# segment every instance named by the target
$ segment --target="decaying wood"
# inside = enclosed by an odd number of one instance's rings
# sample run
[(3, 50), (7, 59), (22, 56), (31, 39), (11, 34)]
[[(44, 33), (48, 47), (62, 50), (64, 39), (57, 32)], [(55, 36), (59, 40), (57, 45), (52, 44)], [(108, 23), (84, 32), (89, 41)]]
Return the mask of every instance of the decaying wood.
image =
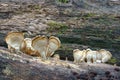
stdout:
[(119, 80), (120, 78), (120, 67), (116, 66), (114, 66), (106, 64), (89, 64), (89, 65), (85, 63), (80, 63), (79, 65), (72, 63), (74, 62), (69, 61), (65, 61), (52, 58), (46, 61), (42, 61), (39, 57), (34, 57), (27, 55), (23, 53), (24, 54), (16, 53), (10, 53), (6, 48), (0, 47), (0, 79), (5, 80), (88, 80), (93, 79), (97, 80), (106, 78), (111, 79)]

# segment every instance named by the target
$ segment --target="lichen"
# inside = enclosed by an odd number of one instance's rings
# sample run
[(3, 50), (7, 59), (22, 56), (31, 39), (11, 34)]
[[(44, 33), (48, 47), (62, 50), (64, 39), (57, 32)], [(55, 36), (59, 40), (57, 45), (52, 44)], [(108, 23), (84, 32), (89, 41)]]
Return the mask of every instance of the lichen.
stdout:
[(6, 75), (7, 75), (7, 76), (12, 74), (12, 72), (9, 66), (6, 66), (5, 70), (4, 68), (2, 72)]

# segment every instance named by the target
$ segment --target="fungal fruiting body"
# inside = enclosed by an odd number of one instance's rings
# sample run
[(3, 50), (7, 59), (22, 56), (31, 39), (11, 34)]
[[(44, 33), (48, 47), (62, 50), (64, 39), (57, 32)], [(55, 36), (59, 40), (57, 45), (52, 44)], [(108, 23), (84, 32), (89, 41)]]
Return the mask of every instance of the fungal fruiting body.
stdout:
[(47, 57), (49, 57), (53, 55), (56, 50), (60, 47), (61, 43), (59, 39), (60, 38), (58, 38), (54, 36), (50, 36), (49, 40), (48, 41), (48, 48)]
[(85, 51), (85, 50), (74, 49), (73, 51), (74, 63), (78, 63), (79, 65), (80, 62), (84, 62), (85, 58), (85, 54), (86, 56)]
[(12, 52), (16, 51), (20, 51), (20, 46), (22, 43), (24, 39), (24, 34), (21, 32), (10, 32), (10, 34), (9, 32), (5, 38), (6, 43), (8, 44), (8, 49)]
[(32, 41), (32, 46), (35, 50), (39, 52), (40, 56), (44, 59), (47, 59), (46, 55), (47, 57), (48, 45), (48, 38), (45, 36), (36, 36)]
[(110, 52), (104, 49), (101, 49), (97, 52), (101, 53), (102, 57), (102, 58), (101, 62), (105, 63), (106, 62), (110, 59), (111, 59), (112, 55)]
[(39, 56), (38, 52), (32, 47), (32, 39), (30, 38), (25, 38), (22, 43), (20, 49), (21, 51), (29, 55), (35, 56)]

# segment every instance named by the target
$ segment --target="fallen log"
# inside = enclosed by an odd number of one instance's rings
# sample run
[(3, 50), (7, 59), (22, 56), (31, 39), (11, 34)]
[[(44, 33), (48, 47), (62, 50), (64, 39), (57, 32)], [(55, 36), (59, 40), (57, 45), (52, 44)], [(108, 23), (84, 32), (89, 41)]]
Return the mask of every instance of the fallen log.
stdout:
[(89, 80), (96, 79), (94, 80), (104, 79), (108, 79), (106, 80), (112, 79), (119, 80), (120, 78), (120, 67), (106, 64), (92, 64), (82, 63), (78, 65), (73, 63), (74, 62), (69, 61), (57, 60), (53, 58), (49, 59), (50, 60), (43, 61), (39, 58), (38, 57), (34, 57), (27, 55), (23, 53), (10, 53), (7, 48), (0, 47), (0, 79), (3, 80)]

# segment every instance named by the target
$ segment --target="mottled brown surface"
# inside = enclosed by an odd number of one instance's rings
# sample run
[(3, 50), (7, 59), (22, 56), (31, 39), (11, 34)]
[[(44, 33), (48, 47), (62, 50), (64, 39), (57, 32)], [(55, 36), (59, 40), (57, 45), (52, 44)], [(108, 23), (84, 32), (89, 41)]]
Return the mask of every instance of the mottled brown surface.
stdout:
[[(96, 50), (102, 48), (104, 48), (111, 51), (113, 56), (119, 60), (120, 58), (119, 44), (120, 40), (120, 30), (119, 26), (120, 20), (119, 21), (120, 6), (116, 4), (112, 5), (111, 3), (105, 2), (109, 0), (98, 0), (73, 0), (72, 6), (59, 6), (53, 3), (54, 0), (39, 0), (40, 2), (39, 5), (35, 4), (26, 4), (26, 1), (32, 3), (31, 1), (36, 1), (34, 2), (38, 3), (38, 0), (12, 0), (14, 2), (7, 2), (11, 0), (0, 0), (0, 47), (0, 60), (0, 80), (101, 80), (111, 80), (109, 79), (116, 80), (120, 80), (120, 68), (116, 66), (105, 64), (90, 64), (82, 63), (79, 65), (74, 64), (73, 62), (60, 60), (61, 61), (57, 61), (52, 58), (52, 59), (45, 61), (41, 61), (41, 59), (33, 57), (23, 54), (19, 54), (9, 53), (7, 49), (2, 47), (7, 47), (6, 42), (5, 44), (4, 38), (8, 32), (12, 31), (16, 31), (25, 32), (25, 37), (33, 37), (37, 35), (43, 34), (48, 36), (53, 35), (55, 35), (59, 37), (62, 43), (61, 49), (57, 51), (54, 53), (59, 53), (61, 59), (65, 59), (67, 56), (68, 60), (73, 60), (72, 55), (72, 50), (77, 48), (82, 49), (91, 48)], [(51, 30), (50, 25), (47, 24), (53, 21), (58, 24), (59, 23), (66, 23), (68, 27), (64, 31), (64, 27), (62, 30), (57, 28), (57, 26), (55, 29)], [(89, 14), (89, 12), (97, 13), (99, 14)], [(120, 64), (120, 62), (119, 61), (117, 65)], [(114, 14), (112, 15), (107, 15), (109, 14)], [(106, 13), (107, 14), (102, 14), (102, 13)], [(83, 3), (80, 2), (83, 1)], [(97, 1), (99, 2), (94, 2)], [(112, 63), (115, 64), (117, 63)]]
[[(9, 80), (22, 80), (20, 79), (27, 80), (66, 80), (70, 79), (68, 80), (73, 80), (74, 78), (70, 72), (71, 71), (66, 69), (66, 67), (64, 70), (64, 67), (61, 71), (61, 68), (56, 66), (51, 66), (43, 64), (44, 63), (34, 61), (34, 59), (32, 62), (32, 57), (28, 56), (29, 55), (20, 54), (16, 55), (16, 56), (15, 58), (15, 54), (7, 52), (8, 51), (3, 52), (5, 51), (1, 50), (0, 53), (0, 79)], [(13, 59), (14, 57), (14, 61)]]
[(36, 58), (31, 56), (29, 56), (25, 54), (21, 54), (9, 53), (9, 52), (6, 48), (0, 47), (0, 79), (5, 80), (38, 80), (79, 80), (77, 79), (84, 80), (89, 80), (93, 79), (97, 80), (100, 79), (105, 80), (101, 78), (105, 78), (112, 79), (119, 80), (120, 78), (120, 69), (119, 67), (105, 64), (89, 64), (89, 65), (85, 63), (81, 63), (80, 65), (77, 65), (72, 62), (59, 60), (57, 61), (56, 62), (54, 58), (50, 58), (52, 59), (46, 61), (42, 61), (40, 58)]

